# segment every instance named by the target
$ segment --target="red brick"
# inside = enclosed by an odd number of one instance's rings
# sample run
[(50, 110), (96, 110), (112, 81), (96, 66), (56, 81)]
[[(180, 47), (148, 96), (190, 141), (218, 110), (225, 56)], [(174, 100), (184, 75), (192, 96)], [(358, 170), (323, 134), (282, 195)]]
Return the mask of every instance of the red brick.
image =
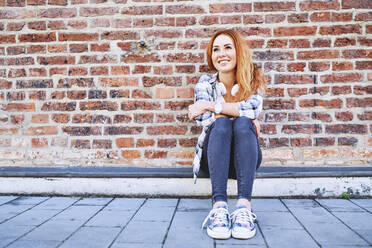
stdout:
[(26, 77), (26, 73), (27, 74), (25, 69), (21, 68), (23, 69), (9, 69), (8, 74), (8, 78)]
[(316, 26), (311, 27), (307, 27), (301, 26), (303, 27), (282, 27), (274, 28), (274, 35), (277, 36), (299, 36), (309, 35), (314, 36), (316, 32), (317, 28)]
[(169, 148), (176, 147), (177, 143), (176, 139), (158, 139), (158, 147), (165, 148)]
[(268, 109), (274, 109), (278, 110), (289, 109), (295, 109), (295, 101), (293, 100), (286, 100), (283, 99), (279, 100), (270, 100), (264, 101), (263, 105), (263, 109), (267, 110)]
[(358, 70), (371, 70), (372, 68), (372, 62), (370, 61), (356, 61), (355, 64), (355, 68)]
[[(180, 5), (174, 5), (166, 6), (166, 8), (165, 12), (168, 14), (200, 14), (205, 13), (204, 9), (200, 6), (196, 5), (184, 5), (178, 4)], [(211, 13), (213, 13), (212, 10)]]
[(48, 5), (53, 5), (66, 6), (68, 4), (67, 0), (49, 0), (48, 3)]
[(332, 89), (332, 94), (335, 95), (346, 94), (350, 94), (351, 92), (351, 87), (349, 86), (333, 86)]
[(125, 101), (121, 103), (121, 110), (127, 111), (130, 110), (138, 110), (136, 109), (151, 110), (160, 109), (160, 107), (161, 107), (159, 102), (143, 101)]
[(364, 120), (372, 120), (372, 111), (365, 111), (361, 114), (357, 114), (358, 118), (358, 119), (363, 121)]
[(120, 138), (116, 139), (116, 145), (118, 148), (127, 147), (134, 147), (134, 139), (132, 138)]
[(277, 40), (268, 40), (267, 43), (267, 48), (283, 48), (287, 47), (288, 43), (288, 40), (281, 40), (275, 39)]
[(270, 14), (265, 16), (265, 23), (279, 23), (285, 21), (286, 17), (285, 15), (281, 14)]
[(35, 22), (30, 22), (27, 24), (29, 29), (40, 30), (46, 30), (46, 22), (44, 21), (33, 21)]
[(144, 90), (138, 89), (134, 89), (132, 92), (132, 98), (143, 99), (151, 99), (152, 97), (151, 93), (148, 92)]
[(372, 50), (354, 49), (356, 50), (346, 50), (342, 51), (342, 53), (343, 57), (348, 59), (355, 58), (372, 58)]
[(298, 147), (311, 146), (312, 144), (312, 140), (309, 138), (290, 138), (290, 143), (292, 147)]
[(0, 89), (10, 89), (12, 87), (12, 83), (11, 81), (7, 81), (2, 79), (0, 79)]
[(359, 107), (372, 107), (372, 98), (347, 98), (346, 101), (346, 105), (348, 108)]
[(45, 114), (36, 114), (38, 115), (33, 115), (31, 121), (33, 123), (49, 123), (49, 115)]
[(320, 77), (320, 81), (323, 83), (338, 83), (357, 82), (362, 81), (363, 75), (360, 73), (332, 73), (334, 74), (325, 75), (321, 75)]
[(47, 70), (46, 72), (45, 68), (30, 68), (29, 71), (29, 76), (32, 77), (43, 77), (47, 76)]
[(153, 25), (153, 19), (151, 18), (140, 18), (138, 19), (133, 19), (133, 26), (134, 28), (139, 27), (152, 27)]
[(18, 37), (19, 41), (22, 42), (51, 42), (56, 41), (56, 33), (49, 33), (45, 34), (20, 34)]
[(189, 105), (193, 104), (193, 101), (172, 101), (168, 102), (165, 102), (165, 106), (164, 107), (165, 109), (178, 110), (187, 110)]
[(310, 122), (311, 118), (310, 120), (310, 113), (303, 113), (296, 112), (292, 113), (288, 113), (288, 121), (297, 121), (306, 122)]
[(353, 13), (342, 13), (332, 12), (332, 14), (331, 21), (334, 22), (351, 22), (352, 20)]
[(153, 30), (153, 29), (150, 31), (146, 31), (145, 33), (146, 37), (153, 37), (151, 36), (158, 38), (173, 38), (182, 37), (182, 32), (178, 30)]
[[(11, 22), (7, 24), (7, 31), (20, 31), (24, 28), (25, 24), (25, 22), (22, 22), (12, 23)], [(1, 16), (1, 11), (0, 14)], [(6, 35), (5, 37), (7, 37)]]
[(88, 69), (83, 67), (70, 67), (68, 71), (68, 75), (73, 76), (83, 76), (88, 74)]
[(123, 158), (131, 159), (140, 158), (141, 156), (141, 155), (140, 151), (134, 150), (123, 150), (121, 154)]
[(173, 74), (173, 70), (172, 66), (168, 65), (163, 65), (165, 66), (155, 66), (153, 67), (154, 73), (154, 74), (159, 75), (168, 75)]
[(102, 44), (90, 44), (90, 49), (91, 51), (100, 52), (105, 52), (110, 51), (110, 44), (108, 43), (104, 43)]
[(372, 14), (371, 12), (368, 12), (364, 13), (356, 13), (354, 20), (357, 21), (371, 21), (372, 19)]
[(68, 23), (68, 25), (76, 29), (83, 29), (87, 27), (88, 25), (86, 21), (82, 20), (70, 20)]
[(76, 108), (76, 103), (74, 102), (63, 103), (55, 102), (47, 102), (43, 104), (41, 108), (42, 111), (74, 111)]
[(115, 55), (84, 55), (80, 57), (79, 65), (80, 64), (87, 64), (104, 63), (116, 63), (117, 61), (117, 56)]
[(291, 39), (293, 40), (289, 40), (289, 47), (292, 48), (309, 48), (310, 46), (310, 41), (307, 39)]
[(179, 139), (179, 145), (183, 147), (195, 147), (197, 143), (197, 138), (182, 138), (184, 139)]
[(121, 62), (130, 63), (138, 63), (157, 62), (161, 62), (161, 60), (157, 54), (153, 53), (151, 54), (142, 55), (130, 54), (126, 54), (121, 56)]
[(60, 65), (71, 64), (75, 64), (75, 57), (71, 56), (60, 56), (44, 57), (38, 56), (37, 59), (38, 63), (42, 65)]
[(330, 12), (315, 12), (310, 15), (310, 20), (313, 22), (329, 22), (330, 20), (330, 16), (331, 18)]
[(97, 124), (95, 123), (104, 124), (111, 124), (111, 117), (99, 114), (98, 115), (94, 114), (76, 114), (73, 116), (72, 123), (91, 123)]
[(90, 140), (78, 140), (74, 139), (76, 140), (71, 140), (71, 147), (81, 149), (89, 149), (91, 148), (90, 144)]
[(70, 43), (69, 48), (70, 53), (78, 53), (87, 52), (88, 50), (88, 45), (86, 44), (71, 44)]
[(115, 87), (132, 86), (138, 86), (138, 80), (135, 78), (119, 77), (117, 78), (100, 78), (101, 86), (104, 87)]
[(110, 140), (93, 140), (92, 148), (95, 149), (103, 148), (104, 149), (111, 149), (112, 147), (112, 143), (111, 145), (112, 141)]
[[(26, 47), (22, 46), (13, 46), (11, 47), (7, 47), (6, 50), (8, 55), (14, 55), (25, 54), (26, 52)], [(4, 54), (5, 56), (5, 53)]]
[(177, 94), (177, 98), (193, 98), (194, 96), (194, 89), (192, 88), (184, 88), (182, 89), (177, 89), (176, 94)]
[(115, 115), (113, 120), (115, 124), (116, 123), (127, 123), (131, 122), (132, 118), (131, 116), (127, 115)]
[(295, 13), (293, 14), (289, 14), (287, 18), (289, 23), (303, 23), (308, 22), (308, 13)]
[(186, 133), (187, 129), (187, 127), (185, 126), (150, 126), (146, 128), (147, 133), (150, 135), (159, 135), (166, 134), (171, 135), (169, 134), (176, 135), (181, 135)]
[(88, 17), (97, 16), (101, 17), (102, 16), (109, 15), (113, 15), (117, 13), (119, 13), (119, 8), (115, 7), (96, 7), (98, 8), (90, 7), (83, 7), (79, 9), (79, 16)]
[(212, 25), (217, 24), (219, 23), (218, 18), (218, 16), (201, 16), (199, 20), (199, 24), (202, 25)]
[(332, 70), (336, 71), (345, 70), (352, 70), (353, 68), (353, 63), (351, 62), (332, 62)]
[(317, 146), (331, 146), (335, 144), (335, 138), (333, 137), (322, 137), (320, 138), (315, 138), (315, 142), (314, 145)]
[(176, 26), (186, 26), (188, 27), (196, 24), (196, 18), (194, 17), (177, 17), (176, 20)]
[(368, 85), (364, 87), (364, 86), (355, 85), (353, 88), (354, 92), (354, 94), (358, 95), (371, 94), (372, 94), (372, 85)]
[(278, 74), (277, 76), (276, 74), (274, 80), (275, 84), (313, 84), (315, 79), (316, 78), (312, 75), (284, 75)]
[(162, 151), (150, 150), (146, 150), (144, 156), (146, 157), (144, 158), (153, 159), (166, 158), (167, 156), (167, 151)]
[(358, 37), (358, 43), (362, 46), (372, 46), (372, 39), (363, 37)]
[(16, 43), (15, 36), (16, 35), (0, 35), (0, 44), (10, 43), (14, 44)]
[(136, 65), (132, 71), (132, 74), (140, 74), (149, 73), (151, 70), (151, 66), (137, 65)]
[(313, 112), (311, 118), (312, 116), (312, 119), (316, 120), (320, 120), (324, 122), (332, 122), (332, 117), (327, 113), (317, 112)]
[(152, 113), (148, 113), (144, 114), (134, 114), (134, 122), (137, 123), (153, 123), (154, 118), (154, 114)]
[(72, 136), (81, 136), (96, 135), (100, 135), (102, 134), (101, 129), (101, 127), (95, 126), (83, 127), (85, 126), (81, 126), (77, 127), (62, 127), (63, 132), (68, 134)]
[(353, 137), (339, 137), (338, 140), (338, 145), (341, 146), (353, 146), (357, 145), (358, 141), (359, 140)]
[(143, 86), (147, 87), (151, 87), (159, 84), (163, 84), (167, 86), (181, 86), (182, 84), (182, 78), (180, 77), (146, 77), (146, 76), (142, 78), (143, 84)]
[(101, 110), (114, 111), (118, 110), (118, 105), (116, 102), (104, 101), (92, 101), (90, 102), (80, 102), (80, 110), (84, 111), (87, 110)]
[(109, 68), (106, 66), (94, 66), (96, 67), (91, 67), (90, 70), (90, 75), (108, 75), (109, 73)]
[(2, 135), (6, 135), (17, 134), (18, 132), (18, 128), (12, 128), (0, 127), (0, 134)]
[(67, 97), (70, 99), (77, 100), (81, 99), (85, 99), (87, 95), (85, 90), (76, 90), (72, 91), (68, 91), (67, 93)]
[(340, 5), (338, 1), (336, 0), (331, 0), (329, 1), (304, 1), (300, 3), (300, 10), (303, 11), (324, 10), (338, 10), (340, 9)]
[(265, 114), (265, 122), (280, 122), (284, 121), (287, 117), (287, 113), (274, 113), (276, 112), (270, 113), (270, 112)]
[(299, 59), (304, 59), (302, 60), (311, 59), (326, 59), (339, 58), (340, 52), (337, 50), (311, 50), (313, 51), (308, 51), (298, 52), (297, 57)]
[(337, 124), (333, 125), (327, 125), (326, 128), (326, 133), (333, 134), (343, 133), (358, 134), (363, 134), (367, 133), (367, 127), (366, 125), (354, 124)]
[(314, 47), (331, 47), (331, 40), (329, 39), (321, 38), (317, 38), (319, 39), (315, 39), (312, 45)]
[(296, 9), (295, 2), (257, 2), (255, 3), (254, 4), (254, 10), (255, 12), (268, 11), (287, 11), (294, 10)]
[(314, 107), (319, 106), (327, 108), (341, 108), (343, 104), (343, 101), (339, 99), (326, 100), (318, 99), (308, 99), (304, 100), (300, 100), (299, 102), (299, 106), (303, 108)]
[(287, 138), (269, 138), (269, 148), (281, 147), (285, 147), (289, 146), (289, 139)]
[(359, 25), (353, 24), (349, 24), (347, 25), (340, 25), (326, 26), (320, 27), (319, 32), (322, 35), (336, 35), (354, 33), (361, 34), (362, 32), (362, 27)]
[(108, 31), (101, 34), (101, 40), (132, 40), (139, 39), (139, 35), (138, 32), (128, 31)]
[(242, 17), (239, 15), (236, 15), (232, 16), (220, 16), (220, 23), (223, 24), (238, 24), (242, 23)]
[(330, 68), (330, 63), (328, 62), (311, 62), (310, 61), (309, 66), (310, 71), (316, 71), (316, 72), (329, 70)]
[(351, 112), (336, 112), (335, 114), (335, 118), (340, 121), (349, 121), (353, 120), (353, 113)]
[(158, 26), (167, 26), (165, 27), (175, 26), (175, 18), (173, 17), (158, 17), (160, 18), (155, 18), (155, 25)]
[(170, 88), (157, 88), (156, 91), (156, 98), (165, 99), (169, 98), (173, 98), (174, 96), (174, 89)]
[(321, 125), (317, 124), (303, 124), (299, 125), (283, 125), (282, 129), (282, 133), (290, 134), (303, 133), (308, 134), (312, 134), (321, 133), (322, 129)]
[(287, 88), (288, 95), (291, 97), (298, 97), (304, 95), (308, 94), (307, 93), (307, 88)]
[(290, 72), (295, 72), (300, 71), (298, 72), (303, 72), (305, 67), (306, 67), (306, 63), (299, 62), (297, 63), (288, 63), (287, 66), (287, 70)]
[(34, 112), (35, 110), (35, 103), (10, 103), (6, 104), (0, 105), (2, 110), (12, 112)]
[(111, 74), (114, 75), (125, 75), (130, 73), (130, 71), (129, 66), (112, 66), (111, 69)]
[(52, 116), (52, 120), (57, 123), (68, 123), (70, 120), (70, 115), (68, 114), (53, 114)]
[(49, 21), (47, 26), (48, 26), (49, 29), (54, 30), (62, 30), (67, 29), (66, 25), (64, 21)]
[(264, 21), (264, 16), (260, 15), (246, 15), (244, 16), (243, 17), (243, 23), (246, 24), (256, 24), (263, 23)]
[(370, 9), (371, 7), (371, 1), (369, 0), (343, 0), (342, 3), (342, 8), (345, 9), (349, 9), (353, 8), (358, 9)]
[(35, 148), (48, 147), (48, 139), (44, 138), (32, 138), (31, 143), (32, 143), (32, 147)]
[(255, 51), (253, 54), (254, 59), (261, 60), (292, 60), (294, 59), (294, 55), (292, 51), (287, 52), (275, 51), (270, 50), (263, 52), (259, 51)]
[(155, 6), (136, 6), (126, 7), (122, 9), (121, 14), (130, 15), (159, 15), (163, 14), (163, 7), (162, 5), (159, 5)]
[(173, 114), (157, 114), (156, 117), (156, 122), (159, 123), (174, 122), (174, 118)]
[(146, 147), (153, 146), (155, 145), (155, 141), (152, 139), (137, 139), (136, 146), (137, 147)]
[(67, 75), (68, 71), (67, 72), (67, 68), (51, 68), (49, 71), (49, 75), (52, 76), (57, 74), (62, 75)]
[(40, 126), (38, 127), (31, 127), (24, 130), (23, 134), (28, 135), (54, 135), (58, 134), (58, 130), (56, 126)]

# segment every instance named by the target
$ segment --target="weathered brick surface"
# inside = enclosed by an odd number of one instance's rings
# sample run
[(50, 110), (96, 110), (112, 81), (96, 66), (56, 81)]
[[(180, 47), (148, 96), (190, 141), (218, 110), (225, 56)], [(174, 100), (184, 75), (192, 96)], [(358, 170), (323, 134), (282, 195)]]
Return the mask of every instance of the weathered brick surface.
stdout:
[(206, 63), (205, 49), (210, 36), (217, 30), (224, 28), (235, 28), (243, 34), (252, 50), (252, 56), (256, 65), (262, 68), (269, 81), (260, 118), (261, 134), (259, 141), (263, 150), (265, 164), (282, 165), (293, 164), (304, 165), (367, 164), (371, 162), (372, 78), (371, 0), (365, 0), (235, 1), (117, 0), (113, 1), (95, 0), (9, 0), (0, 2), (0, 143), (3, 164), (16, 165), (43, 164), (47, 161), (56, 161), (60, 164), (84, 165), (97, 164), (123, 164), (153, 166), (191, 166), (194, 148), (202, 128), (187, 119), (187, 108), (193, 101), (194, 87), (200, 75), (211, 72)]

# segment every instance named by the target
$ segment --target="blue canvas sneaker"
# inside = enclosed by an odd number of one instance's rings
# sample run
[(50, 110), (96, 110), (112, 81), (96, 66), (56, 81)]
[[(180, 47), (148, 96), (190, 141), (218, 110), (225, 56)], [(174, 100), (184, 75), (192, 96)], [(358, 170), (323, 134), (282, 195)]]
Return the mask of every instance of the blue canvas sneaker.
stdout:
[(208, 222), (207, 229), (207, 234), (211, 237), (215, 239), (227, 239), (231, 237), (230, 220), (229, 214), (228, 211), (227, 206), (220, 206), (216, 208), (215, 208), (210, 211), (208, 215), (205, 219), (202, 225), (202, 230), (207, 222)]
[(254, 222), (256, 220), (257, 216), (253, 213), (245, 206), (238, 206), (236, 210), (231, 214), (232, 226), (232, 231), (231, 229), (232, 237), (239, 239), (248, 239), (253, 237), (256, 233), (256, 228)]

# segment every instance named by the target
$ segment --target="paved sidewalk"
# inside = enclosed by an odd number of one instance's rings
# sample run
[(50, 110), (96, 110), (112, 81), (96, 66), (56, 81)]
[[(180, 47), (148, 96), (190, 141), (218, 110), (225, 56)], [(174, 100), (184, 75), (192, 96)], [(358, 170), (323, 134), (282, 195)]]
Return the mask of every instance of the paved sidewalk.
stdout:
[[(255, 237), (249, 240), (213, 240), (208, 237), (205, 230), (201, 231), (200, 226), (210, 209), (210, 200), (206, 199), (115, 198), (44, 197), (34, 197), (0, 196), (0, 247), (50, 248), (55, 247), (69, 247), (84, 248), (95, 247), (102, 248), (106, 247), (117, 248), (123, 247), (134, 248), (195, 248), (230, 247), (234, 248), (247, 247), (302, 247), (372, 247), (372, 199), (354, 199), (350, 200), (336, 199), (252, 199), (253, 210), (258, 215), (258, 231)], [(234, 210), (234, 201), (230, 200), (230, 210)]]

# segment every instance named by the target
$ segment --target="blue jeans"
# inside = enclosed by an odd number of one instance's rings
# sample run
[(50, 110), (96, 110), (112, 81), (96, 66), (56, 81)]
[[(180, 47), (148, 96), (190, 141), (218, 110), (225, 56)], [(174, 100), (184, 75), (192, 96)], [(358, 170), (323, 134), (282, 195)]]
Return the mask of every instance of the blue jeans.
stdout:
[(209, 129), (204, 141), (202, 158), (201, 163), (201, 171), (210, 176), (212, 187), (212, 199), (213, 203), (217, 201), (227, 201), (227, 195), (226, 191), (228, 178), (236, 178), (238, 189), (238, 199), (243, 198), (251, 200), (253, 183), (255, 177), (255, 173), (259, 166), (262, 160), (262, 154), (259, 145), (256, 131), (251, 119), (244, 117), (239, 117), (234, 120), (224, 117), (219, 117), (212, 125)]

